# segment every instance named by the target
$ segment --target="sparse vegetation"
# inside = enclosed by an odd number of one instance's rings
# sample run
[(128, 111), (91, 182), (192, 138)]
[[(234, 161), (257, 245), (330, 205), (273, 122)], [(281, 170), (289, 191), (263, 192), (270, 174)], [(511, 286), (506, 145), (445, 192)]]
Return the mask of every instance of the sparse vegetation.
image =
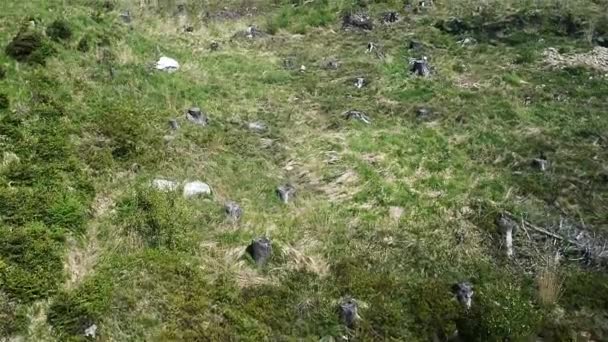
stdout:
[[(31, 0), (4, 3), (0, 35), (5, 44), (0, 63), (0, 340), (65, 341), (92, 340), (84, 332), (95, 325), (95, 339), (123, 341), (260, 340), (357, 340), (444, 341), (458, 337), (465, 341), (608, 340), (607, 257), (602, 247), (608, 236), (608, 120), (605, 113), (608, 84), (606, 75), (607, 1), (456, 0), (452, 1), (353, 0), (89, 1)], [(209, 184), (212, 195), (189, 198), (182, 193), (184, 185), (195, 180)], [(162, 55), (179, 61), (180, 69), (169, 74), (152, 68)], [(467, 284), (469, 304), (454, 295), (454, 284)], [(410, 71), (415, 61), (423, 61), (429, 71), (418, 77)], [(496, 226), (501, 213), (509, 217), (509, 235)], [(350, 318), (340, 311), (344, 302), (357, 306)], [(198, 121), (187, 117), (188, 108), (200, 108)], [(263, 245), (258, 254), (247, 248), (254, 240)], [(559, 254), (560, 264), (547, 264), (546, 256)], [(171, 186), (152, 187), (159, 178)]]

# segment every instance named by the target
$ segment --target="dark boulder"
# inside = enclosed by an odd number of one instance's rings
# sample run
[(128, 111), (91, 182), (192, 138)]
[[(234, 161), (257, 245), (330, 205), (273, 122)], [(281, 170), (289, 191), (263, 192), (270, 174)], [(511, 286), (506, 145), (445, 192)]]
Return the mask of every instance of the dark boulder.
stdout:
[(256, 263), (256, 264), (261, 266), (267, 263), (270, 258), (272, 254), (272, 245), (270, 239), (263, 237), (253, 240), (252, 243), (247, 247), (246, 251), (252, 258)]
[(354, 328), (359, 316), (358, 315), (358, 306), (355, 300), (350, 298), (346, 298), (340, 305), (339, 308), (339, 313), (341, 321), (349, 328)]
[(459, 303), (464, 307), (468, 309), (472, 306), (472, 298), (474, 294), (472, 285), (466, 282), (460, 282), (452, 286), (452, 292), (455, 296)]
[(421, 58), (423, 59), (415, 59), (410, 62), (410, 72), (418, 76), (423, 77), (429, 77), (431, 74), (431, 70), (426, 57)]

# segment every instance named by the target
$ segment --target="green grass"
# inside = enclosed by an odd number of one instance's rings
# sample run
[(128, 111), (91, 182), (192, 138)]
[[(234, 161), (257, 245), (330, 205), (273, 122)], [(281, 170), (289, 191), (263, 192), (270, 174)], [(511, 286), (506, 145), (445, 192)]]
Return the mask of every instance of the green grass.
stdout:
[[(563, 53), (581, 53), (593, 48), (593, 36), (605, 34), (606, 1), (492, 1), (475, 15), (479, 1), (451, 1), (426, 10), (404, 10), (402, 1), (187, 1), (184, 18), (177, 18), (177, 1), (157, 1), (140, 8), (138, 1), (8, 1), (0, 18), (0, 213), (0, 339), (82, 341), (86, 328), (97, 324), (97, 339), (127, 341), (206, 340), (330, 340), (347, 336), (353, 340), (445, 340), (456, 332), (469, 341), (526, 341), (541, 335), (553, 341), (569, 340), (588, 333), (597, 341), (608, 338), (605, 304), (605, 264), (584, 265), (569, 254), (557, 268), (563, 290), (553, 303), (540, 302), (536, 278), (560, 246), (545, 236), (520, 230), (515, 236), (515, 258), (507, 259), (493, 219), (506, 209), (542, 227), (555, 228), (562, 218), (600, 239), (606, 237), (608, 200), (605, 99), (608, 88), (603, 72), (579, 66), (552, 69), (544, 65), (542, 51), (552, 46)], [(199, 179), (212, 186), (212, 197), (184, 199), (180, 191), (164, 193), (149, 188), (156, 177), (183, 183)], [(367, 11), (377, 23), (371, 32), (343, 31), (341, 16), (349, 10)], [(266, 266), (257, 266), (244, 250), (253, 239), (266, 236), (272, 240), (273, 255)], [(360, 319), (354, 329), (347, 329), (337, 312), (341, 298), (352, 297), (358, 302)], [(473, 308), (464, 311), (450, 291), (452, 284), (463, 281), (474, 284)], [(408, 74), (408, 59), (427, 55), (435, 73), (427, 80)], [(35, 52), (26, 56), (11, 54), (11, 40), (25, 35), (35, 41)], [(169, 75), (151, 67), (161, 54), (179, 60), (182, 69)], [(200, 107), (210, 116), (210, 126), (199, 127), (186, 120), (185, 111), (192, 106)], [(468, 24), (469, 32), (446, 32), (436, 23), (456, 15)], [(281, 204), (274, 189), (288, 181), (299, 190), (295, 201)], [(245, 211), (239, 223), (227, 220), (222, 207), (226, 201), (237, 201)], [(342, 113), (355, 108), (369, 114), (372, 124), (344, 120)], [(538, 172), (530, 162), (543, 151), (552, 163), (548, 172)], [(397, 9), (404, 20), (390, 25), (380, 24), (381, 12)], [(241, 34), (252, 24), (270, 35), (250, 39)], [(246, 128), (253, 121), (265, 121), (270, 130), (258, 134)], [(427, 107), (435, 113), (429, 121), (417, 119), (416, 109)], [(324, 60), (336, 57), (342, 65), (336, 71), (325, 68)], [(369, 41), (377, 43), (383, 54), (365, 53)], [(130, 9), (134, 22), (122, 24), (119, 14)], [(411, 39), (424, 43), (423, 52), (408, 49)], [(354, 87), (356, 77), (365, 77), (369, 84), (360, 90)], [(404, 208), (401, 218), (389, 217), (390, 207)], [(474, 37), (479, 43), (463, 47), (458, 40)], [(167, 120), (177, 119), (181, 129), (171, 132)], [(218, 52), (208, 49), (213, 41), (221, 43)], [(293, 61), (293, 68), (285, 68), (284, 59)]]

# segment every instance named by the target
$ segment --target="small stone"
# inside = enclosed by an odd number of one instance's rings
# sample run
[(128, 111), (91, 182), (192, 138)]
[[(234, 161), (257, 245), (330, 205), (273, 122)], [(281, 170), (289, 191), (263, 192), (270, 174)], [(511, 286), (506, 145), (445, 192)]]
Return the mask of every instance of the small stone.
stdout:
[(362, 88), (366, 85), (366, 81), (365, 78), (361, 77), (358, 77), (355, 82), (355, 86), (357, 89), (361, 89)]
[(395, 23), (399, 21), (400, 21), (400, 17), (398, 13), (394, 11), (389, 11), (382, 14), (382, 21), (384, 24), (388, 24)]
[(268, 126), (263, 122), (259, 121), (254, 121), (256, 122), (252, 122), (248, 123), (248, 129), (253, 132), (258, 133), (263, 133), (267, 131), (268, 130)]
[(468, 46), (476, 44), (478, 42), (473, 38), (468, 37), (463, 39), (459, 41), (458, 40), (458, 44), (462, 46)]
[(235, 202), (230, 201), (226, 203), (225, 204), (224, 208), (227, 215), (232, 221), (237, 221), (242, 217), (243, 211), (241, 207)]
[(368, 42), (367, 49), (367, 53), (369, 53), (373, 52), (376, 48), (376, 47), (375, 43), (371, 42)]
[(174, 191), (178, 188), (178, 184), (177, 182), (163, 179), (154, 179), (152, 182), (152, 187), (157, 190), (164, 192), (169, 192)]
[(424, 45), (420, 42), (415, 40), (411, 40), (409, 44), (409, 49), (411, 50), (415, 50), (419, 51), (423, 49), (424, 47)]
[(428, 64), (427, 57), (423, 57), (422, 59), (417, 59), (411, 60), (410, 65), (410, 72), (413, 73), (418, 76), (425, 77), (429, 77), (431, 74), (430, 68)]
[(85, 329), (84, 335), (85, 337), (89, 337), (95, 339), (96, 337), (96, 333), (98, 328), (96, 324), (92, 324), (92, 325)]
[(389, 208), (389, 214), (390, 218), (396, 221), (399, 221), (404, 214), (405, 212), (404, 208), (395, 206), (393, 206)]
[(253, 259), (257, 265), (261, 266), (267, 263), (270, 258), (272, 254), (272, 245), (270, 240), (266, 237), (262, 237), (254, 240), (252, 242), (247, 248), (246, 251)]
[(467, 309), (471, 308), (472, 302), (472, 298), (474, 294), (472, 285), (466, 282), (460, 282), (452, 286), (452, 291), (459, 303)]
[(416, 109), (416, 119), (420, 120), (421, 121), (429, 121), (433, 119), (434, 115), (432, 110), (428, 108), (424, 107), (421, 107)]
[(288, 70), (291, 70), (295, 68), (296, 62), (294, 57), (288, 57), (283, 60), (283, 67)]
[(339, 308), (340, 310), (340, 318), (343, 323), (349, 328), (353, 329), (356, 323), (359, 318), (358, 311), (358, 306), (355, 300), (350, 298), (347, 298), (341, 303)]
[(169, 127), (173, 130), (177, 130), (181, 127), (176, 119), (171, 119), (168, 121)]
[(208, 116), (203, 113), (202, 112), (200, 108), (196, 107), (189, 108), (186, 114), (187, 119), (195, 124), (203, 126), (207, 126), (209, 124), (209, 120)]
[(301, 65), (300, 68), (300, 72), (303, 73), (307, 71), (305, 70), (307, 70), (305, 65)]
[(120, 18), (124, 24), (130, 24), (132, 21), (132, 19), (130, 11), (126, 11), (120, 14)]
[(325, 68), (331, 70), (335, 70), (339, 69), (341, 63), (336, 59), (335, 58), (331, 58), (327, 60), (326, 61), (324, 65)]
[(275, 142), (271, 139), (265, 138), (261, 138), (260, 140), (260, 144), (262, 148), (270, 148), (274, 143)]
[(370, 118), (368, 117), (366, 113), (361, 111), (355, 110), (350, 110), (342, 114), (344, 117), (349, 120), (356, 120), (361, 121), (367, 124), (370, 124), (371, 122)]
[(130, 168), (130, 170), (134, 173), (138, 173), (142, 170), (142, 166), (141, 165), (137, 163), (133, 163)]
[(254, 26), (250, 26), (246, 29), (245, 33), (246, 37), (251, 39), (265, 35), (265, 33)]
[(532, 166), (539, 170), (539, 171), (544, 172), (549, 168), (549, 162), (545, 156), (542, 152), (538, 158), (533, 158), (532, 161)]
[(283, 203), (287, 204), (288, 203), (296, 196), (296, 189), (290, 184), (284, 184), (286, 185), (279, 186), (276, 191), (277, 195)]
[(184, 185), (183, 194), (184, 198), (191, 198), (200, 196), (211, 195), (211, 189), (209, 185), (203, 182), (197, 181), (192, 181), (194, 182), (189, 182)]

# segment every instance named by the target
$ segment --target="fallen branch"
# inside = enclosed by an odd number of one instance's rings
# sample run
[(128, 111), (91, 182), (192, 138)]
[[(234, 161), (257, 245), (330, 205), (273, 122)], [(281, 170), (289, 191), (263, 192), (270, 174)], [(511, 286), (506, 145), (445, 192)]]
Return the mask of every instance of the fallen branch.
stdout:
[[(532, 229), (538, 232), (562, 241), (564, 241), (574, 245), (580, 246), (577, 242), (570, 240), (559, 235), (555, 233), (551, 232), (547, 230), (534, 225), (528, 221), (527, 221), (522, 218), (521, 219), (522, 225), (524, 225), (531, 229)], [(504, 212), (508, 215), (513, 219), (517, 221), (517, 217), (513, 214), (509, 212)]]

